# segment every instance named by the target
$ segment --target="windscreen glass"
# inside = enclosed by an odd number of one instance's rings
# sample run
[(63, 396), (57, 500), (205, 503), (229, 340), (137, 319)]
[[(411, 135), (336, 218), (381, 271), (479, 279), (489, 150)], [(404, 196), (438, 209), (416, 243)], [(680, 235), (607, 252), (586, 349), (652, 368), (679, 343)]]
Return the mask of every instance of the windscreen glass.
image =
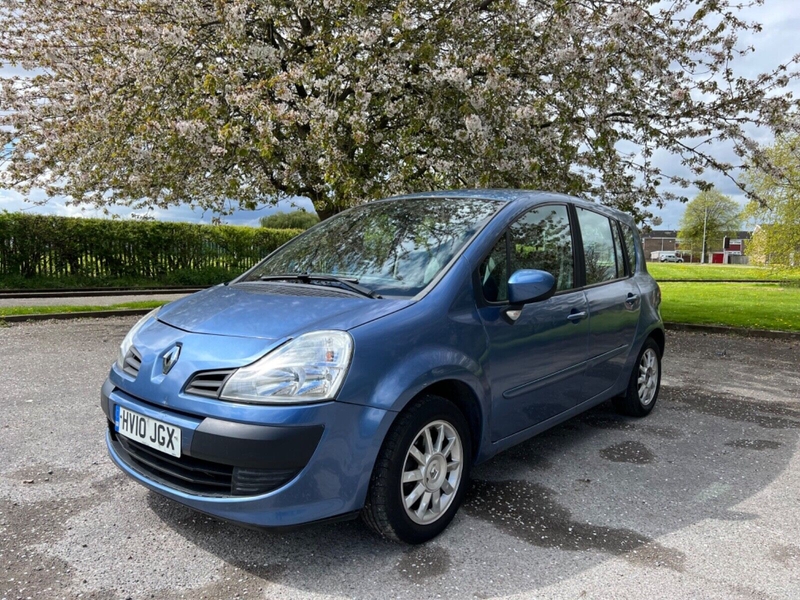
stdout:
[(484, 223), (502, 207), (502, 202), (478, 199), (423, 198), (380, 202), (365, 205), (333, 217), (312, 228), (267, 258), (242, 281), (256, 281), (280, 275), (331, 275), (352, 280), (380, 295), (406, 297), (414, 296), (431, 282)]

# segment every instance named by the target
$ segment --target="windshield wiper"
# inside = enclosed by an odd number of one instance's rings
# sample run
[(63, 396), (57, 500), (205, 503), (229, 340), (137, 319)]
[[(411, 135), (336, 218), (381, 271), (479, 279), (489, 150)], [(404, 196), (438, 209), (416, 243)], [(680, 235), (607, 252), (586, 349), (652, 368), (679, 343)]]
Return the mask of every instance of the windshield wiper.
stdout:
[(329, 282), (338, 284), (344, 288), (369, 298), (380, 299), (383, 297), (366, 287), (359, 284), (358, 279), (354, 278), (339, 277), (332, 275), (316, 275), (301, 273), (290, 273), (292, 274), (272, 275), (264, 275), (260, 276), (260, 281), (296, 280), (306, 284), (312, 284), (315, 282)]

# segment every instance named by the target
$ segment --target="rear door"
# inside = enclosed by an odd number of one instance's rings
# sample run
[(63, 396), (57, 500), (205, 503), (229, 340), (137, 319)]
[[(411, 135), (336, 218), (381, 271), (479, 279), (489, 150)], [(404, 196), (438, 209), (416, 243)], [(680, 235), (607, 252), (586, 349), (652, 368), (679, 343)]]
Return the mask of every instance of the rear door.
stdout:
[(626, 263), (620, 227), (616, 220), (589, 209), (576, 207), (577, 216), (583, 249), (585, 280), (585, 292), (588, 304), (589, 320), (588, 362), (585, 377), (584, 397), (588, 399), (611, 389), (619, 378), (627, 375), (623, 369), (635, 337), (640, 311), (639, 289), (632, 276), (633, 272)]
[[(492, 439), (496, 441), (528, 428), (571, 408), (582, 396), (584, 387), (583, 376), (587, 354), (589, 327), (587, 302), (583, 291), (576, 289), (573, 226), (567, 204), (538, 205), (512, 223), (480, 265), (477, 276), (478, 310), (488, 336), (489, 346), (488, 360), (484, 362), (492, 389)], [(551, 273), (557, 280), (557, 294), (545, 301), (515, 307), (508, 304), (507, 285), (509, 276), (518, 269), (540, 269)]]

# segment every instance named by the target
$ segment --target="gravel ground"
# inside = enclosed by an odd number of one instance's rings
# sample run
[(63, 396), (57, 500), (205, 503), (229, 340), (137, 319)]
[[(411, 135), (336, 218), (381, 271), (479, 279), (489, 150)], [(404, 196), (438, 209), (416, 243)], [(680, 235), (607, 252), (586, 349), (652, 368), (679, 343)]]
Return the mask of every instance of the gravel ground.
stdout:
[(0, 298), (0, 308), (9, 307), (59, 306), (81, 306), (110, 305), (129, 302), (152, 301), (160, 300), (163, 301), (172, 301), (183, 297), (187, 294), (160, 294), (158, 295), (139, 295), (117, 296), (98, 296), (51, 298), (16, 298), (12, 299), (6, 298)]
[(473, 471), (475, 483), (464, 507), (446, 533), (425, 546), (412, 548), (387, 543), (373, 536), (359, 521), (304, 528), (290, 533), (250, 531), (209, 519), (151, 493), (121, 475), (106, 456), (103, 439), (104, 417), (98, 406), (99, 390), (118, 343), (136, 317), (18, 324), (0, 331), (0, 599), (33, 598), (400, 598), (797, 598), (800, 594), (800, 400), (800, 343), (670, 332), (662, 394), (653, 415), (643, 420), (619, 419), (606, 404), (509, 451)]

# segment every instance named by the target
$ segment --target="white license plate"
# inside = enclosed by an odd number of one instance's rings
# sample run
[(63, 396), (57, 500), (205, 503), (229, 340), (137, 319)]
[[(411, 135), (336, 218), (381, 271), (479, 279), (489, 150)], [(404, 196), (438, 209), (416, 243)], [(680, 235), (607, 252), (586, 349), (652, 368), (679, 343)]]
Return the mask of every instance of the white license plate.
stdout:
[(175, 457), (181, 457), (181, 432), (180, 428), (131, 411), (117, 404), (116, 421), (115, 425), (118, 433), (137, 442)]

